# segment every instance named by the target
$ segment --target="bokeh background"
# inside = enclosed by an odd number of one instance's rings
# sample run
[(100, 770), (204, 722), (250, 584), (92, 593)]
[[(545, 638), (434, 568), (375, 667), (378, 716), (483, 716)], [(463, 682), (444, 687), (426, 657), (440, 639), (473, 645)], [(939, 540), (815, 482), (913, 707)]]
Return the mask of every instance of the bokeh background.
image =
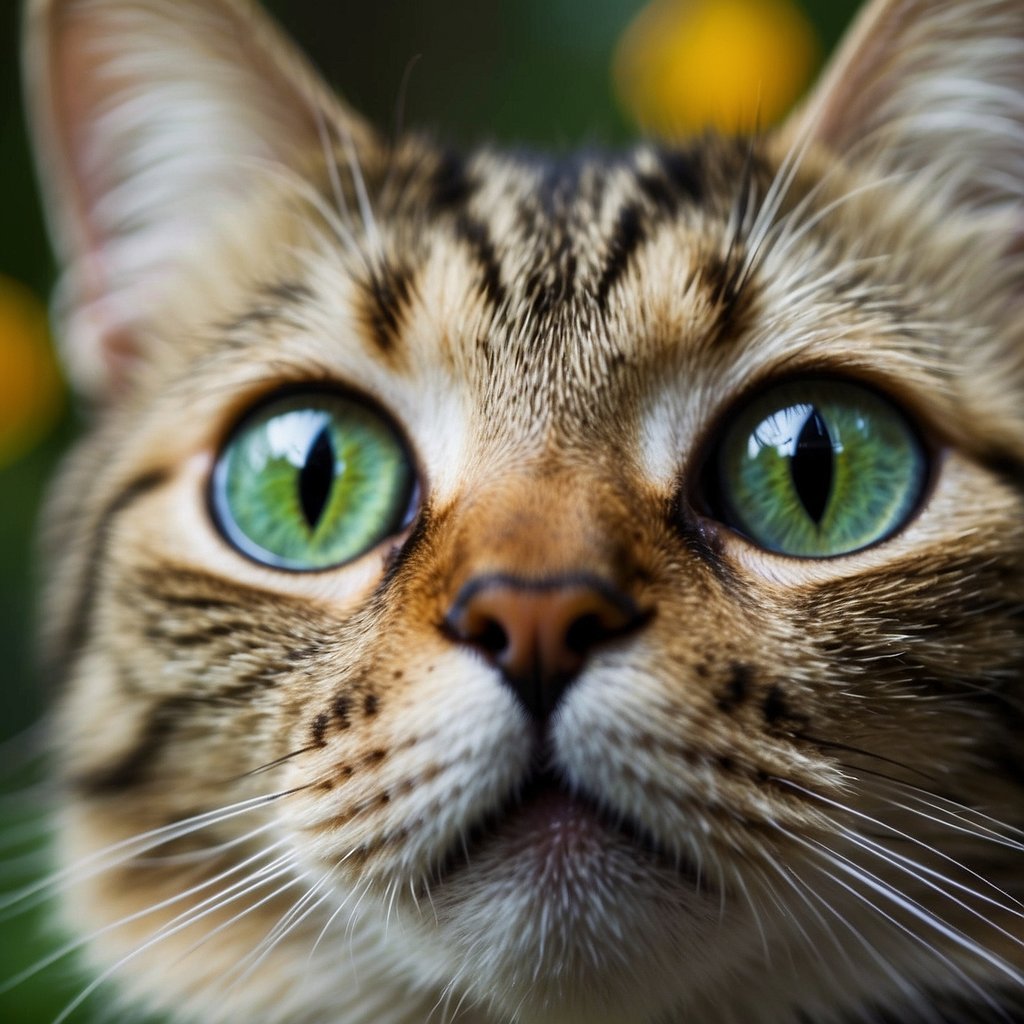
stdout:
[[(709, 126), (728, 131), (775, 122), (808, 85), (859, 4), (859, 0), (366, 0), (266, 0), (274, 13), (351, 103), (384, 127), (427, 127), (457, 144), (481, 140), (564, 150), (582, 143), (616, 147), (644, 132), (670, 136), (692, 133)], [(55, 273), (47, 244), (27, 146), (19, 83), (20, 0), (0, 0), (0, 336), (0, 742), (0, 890), (10, 892), (43, 872), (47, 857), (36, 825), (39, 802), (26, 761), (45, 702), (47, 683), (32, 668), (36, 602), (34, 522), (53, 467), (82, 425), (52, 355), (44, 311)], [(86, 982), (67, 958), (12, 987), (0, 988), (0, 1021), (22, 1024), (51, 1023)], [(56, 948), (59, 940), (47, 925), (45, 908), (15, 914), (0, 901), (0, 987)], [(128, 1020), (103, 990), (71, 1017), (78, 1022)]]

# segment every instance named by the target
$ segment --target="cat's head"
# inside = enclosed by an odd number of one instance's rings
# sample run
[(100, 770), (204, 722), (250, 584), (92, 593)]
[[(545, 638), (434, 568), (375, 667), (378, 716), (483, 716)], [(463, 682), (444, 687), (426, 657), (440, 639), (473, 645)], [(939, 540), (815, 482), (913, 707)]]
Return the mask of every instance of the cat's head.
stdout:
[(75, 869), (67, 914), (93, 933), (92, 955), (150, 1003), (214, 1020), (412, 1022), (449, 1018), (493, 1022), (783, 1021), (886, 1004), (907, 1015), (931, 997), (1021, 1001), (1021, 691), (1024, 536), (1024, 4), (1002, 0), (875, 3), (801, 110), (777, 133), (551, 160), (484, 150), (461, 154), (414, 136), (389, 142), (333, 97), (263, 16), (243, 0), (40, 0), (29, 4), (27, 66), (39, 158), (62, 275), (57, 307), (69, 370), (96, 415), (57, 486), (46, 535), (52, 557), (46, 645), (62, 678), (57, 743), (65, 784), (62, 854)]

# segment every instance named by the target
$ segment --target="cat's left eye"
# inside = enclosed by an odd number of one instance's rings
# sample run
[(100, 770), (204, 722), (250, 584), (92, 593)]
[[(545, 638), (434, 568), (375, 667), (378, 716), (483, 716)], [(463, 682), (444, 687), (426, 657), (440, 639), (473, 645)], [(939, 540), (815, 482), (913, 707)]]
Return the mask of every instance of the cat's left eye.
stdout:
[(261, 406), (240, 424), (220, 455), (213, 474), (211, 500), (214, 516), (223, 534), (240, 552), (263, 564), (294, 571), (326, 569), (354, 560), (402, 528), (408, 520), (415, 488), (415, 475), (407, 449), (393, 424), (372, 406), (345, 395), (323, 391), (310, 391), (282, 396)]

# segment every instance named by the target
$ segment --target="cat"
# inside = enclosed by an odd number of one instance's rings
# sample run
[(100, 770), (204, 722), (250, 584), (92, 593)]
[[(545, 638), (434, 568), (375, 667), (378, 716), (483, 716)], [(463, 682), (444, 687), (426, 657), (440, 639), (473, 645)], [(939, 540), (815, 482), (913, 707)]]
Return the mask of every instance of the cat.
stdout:
[(42, 537), (49, 556), (43, 647), (60, 685), (52, 741), (61, 783), (57, 872), (47, 883), (95, 974), (131, 1005), (206, 1024), (761, 1024), (1024, 1021), (1024, 244), (1024, 5), (1018, 0), (873, 0), (807, 100), (775, 131), (554, 158), (484, 147), (465, 154), (413, 133), (391, 143), (329, 91), (278, 29), (248, 0), (31, 0), (26, 13), (27, 89), (49, 224), (63, 271), (54, 308), (68, 373), (93, 416), (55, 485)]

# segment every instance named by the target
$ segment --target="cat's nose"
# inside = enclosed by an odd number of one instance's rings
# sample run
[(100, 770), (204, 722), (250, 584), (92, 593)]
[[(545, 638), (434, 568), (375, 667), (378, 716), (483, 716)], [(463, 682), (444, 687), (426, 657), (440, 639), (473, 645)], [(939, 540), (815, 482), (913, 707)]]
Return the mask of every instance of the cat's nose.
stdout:
[(500, 576), (472, 579), (462, 588), (445, 619), (446, 630), (457, 640), (481, 652), (499, 671), (535, 720), (542, 721), (553, 711), (564, 692), (595, 649), (637, 628), (648, 617), (640, 612), (632, 599), (593, 575), (575, 575), (565, 579), (532, 581)]

